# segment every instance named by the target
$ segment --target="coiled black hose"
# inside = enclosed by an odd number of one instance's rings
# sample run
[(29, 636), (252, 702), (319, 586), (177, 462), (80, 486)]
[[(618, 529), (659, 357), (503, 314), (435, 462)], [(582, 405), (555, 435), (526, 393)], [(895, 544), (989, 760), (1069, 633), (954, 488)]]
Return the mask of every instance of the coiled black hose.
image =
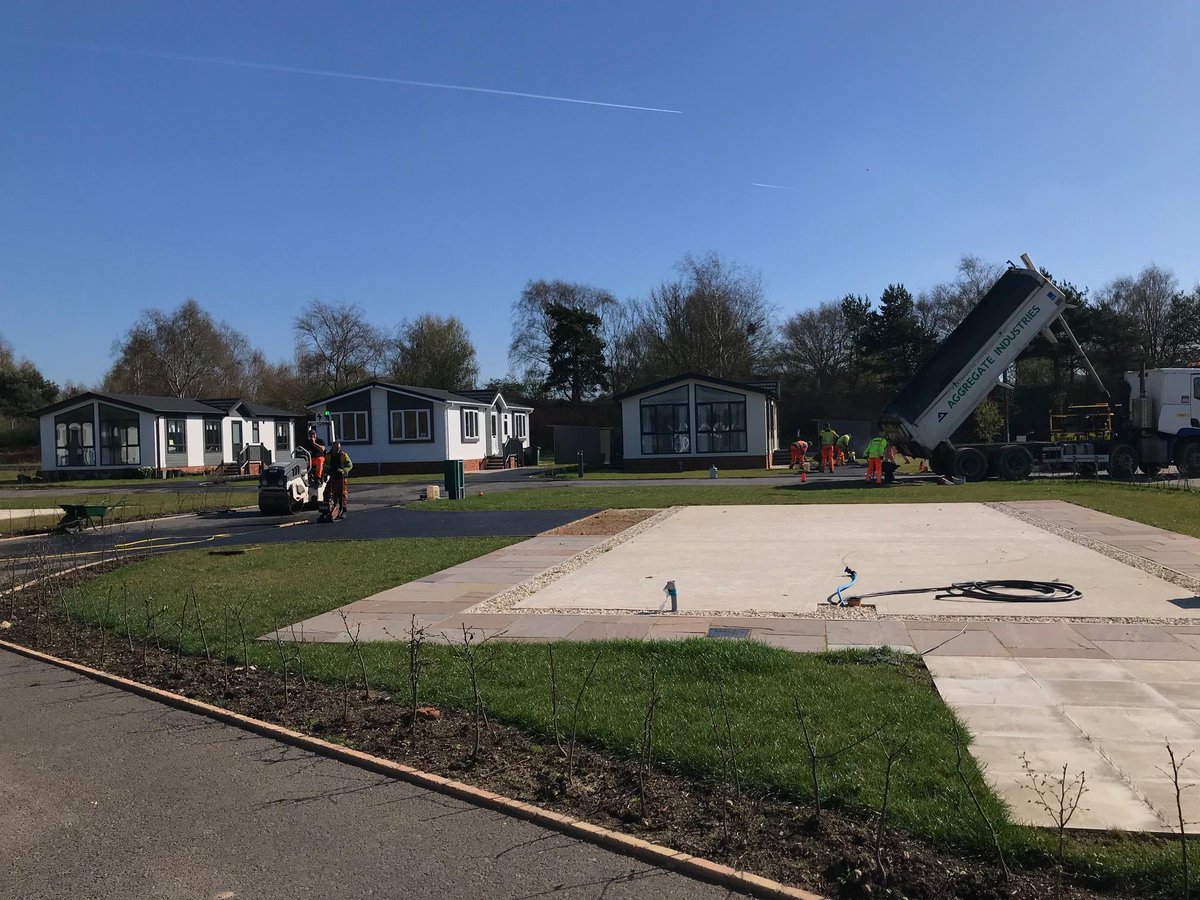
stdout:
[(1064, 582), (1016, 579), (997, 579), (953, 583), (947, 586), (905, 589), (869, 593), (840, 598), (836, 592), (827, 598), (827, 603), (845, 605), (850, 601), (860, 601), (875, 597), (913, 594), (934, 593), (937, 599), (955, 599), (960, 598), (1002, 602), (1065, 602), (1082, 598), (1082, 593), (1072, 585)]

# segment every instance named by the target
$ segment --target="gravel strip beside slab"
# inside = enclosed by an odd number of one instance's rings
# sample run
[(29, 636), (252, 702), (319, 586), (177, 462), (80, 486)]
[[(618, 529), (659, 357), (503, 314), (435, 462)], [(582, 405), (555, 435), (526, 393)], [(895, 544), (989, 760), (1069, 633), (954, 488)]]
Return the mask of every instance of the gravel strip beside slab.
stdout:
[[(577, 554), (525, 581), (497, 594), (467, 610), (464, 614), (505, 612), (514, 611), (516, 605), (548, 585), (583, 567), (602, 554), (646, 531), (679, 512), (683, 507), (675, 506), (664, 510)], [(547, 611), (535, 610), (536, 614)]]
[(1040, 518), (1003, 502), (987, 502), (986, 506), (1115, 560), (1190, 591), (1200, 597), (1200, 581), (1147, 558), (1130, 553), (1112, 545), (1080, 534), (1072, 530)]

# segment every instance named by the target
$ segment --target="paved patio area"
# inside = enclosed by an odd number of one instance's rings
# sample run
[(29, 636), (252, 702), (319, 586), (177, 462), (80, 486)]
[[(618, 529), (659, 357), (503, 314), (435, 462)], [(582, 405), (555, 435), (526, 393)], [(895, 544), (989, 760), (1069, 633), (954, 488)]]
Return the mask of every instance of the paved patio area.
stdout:
[(882, 615), (1110, 617), (1117, 616), (1200, 617), (1200, 611), (1182, 588), (998, 510), (977, 503), (919, 504), (876, 505), (712, 506), (686, 508), (520, 602), (519, 609), (649, 612), (662, 607), (664, 583), (675, 580), (683, 611), (811, 614), (845, 578), (841, 571), (848, 565), (861, 574), (853, 593), (925, 588), (983, 579), (1064, 580), (1082, 590), (1083, 599), (1067, 603), (1003, 603), (963, 599), (939, 599), (932, 591), (871, 599)]

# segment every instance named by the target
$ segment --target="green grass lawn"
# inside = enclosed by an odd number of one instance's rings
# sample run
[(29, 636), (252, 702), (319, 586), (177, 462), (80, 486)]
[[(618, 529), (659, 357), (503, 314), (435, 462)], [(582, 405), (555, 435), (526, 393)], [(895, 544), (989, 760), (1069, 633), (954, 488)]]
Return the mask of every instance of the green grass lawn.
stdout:
[[(209, 489), (185, 488), (180, 490), (123, 492), (118, 489), (108, 494), (80, 494), (63, 491), (49, 492), (31, 492), (27, 496), (0, 499), (0, 509), (55, 509), (62, 503), (86, 503), (92, 505), (114, 505), (123, 501), (123, 505), (111, 512), (104, 521), (113, 523), (167, 515), (186, 514), (226, 508), (255, 505), (257, 488), (249, 485), (233, 484)], [(60, 515), (49, 517), (33, 517), (23, 516), (11, 519), (0, 519), (0, 534), (11, 534), (32, 529), (53, 527), (59, 521)]]
[[(708, 479), (708, 470), (689, 470), (681, 472), (651, 473), (642, 472), (630, 473), (620, 471), (585, 471), (585, 480), (615, 480)], [(767, 469), (763, 468), (745, 469), (718, 469), (720, 478), (750, 478), (798, 476), (798, 472), (785, 468)], [(569, 475), (564, 477), (574, 477), (578, 477)]]
[[(580, 714), (580, 738), (620, 754), (631, 753), (637, 743), (650, 671), (655, 672), (662, 697), (656, 728), (657, 759), (665, 766), (706, 779), (716, 778), (721, 766), (710, 726), (718, 689), (726, 693), (740, 750), (742, 781), (805, 801), (811, 797), (794, 703), (802, 704), (821, 749), (841, 747), (878, 728), (880, 735), (821, 768), (821, 790), (832, 803), (869, 811), (878, 801), (887, 744), (908, 743), (892, 794), (890, 820), (918, 836), (977, 852), (988, 852), (978, 818), (955, 772), (952, 734), (960, 727), (933, 688), (928, 672), (917, 658), (888, 651), (793, 654), (748, 641), (557, 643), (560, 694), (571, 698), (594, 659), (600, 660)], [(161, 610), (159, 632), (170, 645), (186, 591), (195, 589), (215, 652), (240, 661), (242, 650), (229, 610), (239, 607), (251, 637), (510, 544), (514, 539), (482, 538), (277, 545), (230, 556), (189, 551), (146, 559), (98, 577), (66, 595), (74, 615), (98, 620), (123, 637), (127, 627), (136, 642), (147, 634), (144, 609)], [(547, 648), (544, 644), (496, 643), (482, 686), (491, 715), (546, 735), (551, 722)], [(1103, 882), (1146, 893), (1172, 884), (1174, 850), (1161, 842), (1116, 835), (1104, 844), (1070, 843), (1071, 867)], [(451, 708), (470, 708), (466, 672), (445, 646), (428, 645), (421, 702)], [(994, 818), (1010, 860), (1044, 864), (1050, 841), (1048, 833), (1012, 824), (996, 796), (977, 782), (986, 811)], [(372, 686), (405, 696), (407, 672), (403, 643), (365, 644), (364, 655)], [(339, 685), (351, 657), (348, 644), (319, 644), (305, 649), (308, 676)], [(264, 670), (279, 666), (274, 644), (254, 643), (250, 661)], [(198, 655), (204, 649), (198, 633), (190, 629), (183, 634), (184, 651)]]
[(927, 483), (903, 483), (880, 487), (822, 488), (814, 484), (762, 485), (703, 485), (591, 486), (565, 485), (560, 488), (535, 488), (467, 495), (462, 501), (418, 505), (420, 509), (454, 510), (563, 509), (596, 508), (662, 508), (677, 505), (697, 505), (970, 502), (1059, 499), (1179, 533), (1200, 537), (1200, 502), (1195, 494), (1162, 486), (1120, 484), (1111, 482), (1056, 479), (1038, 479), (1021, 482), (986, 482), (949, 486)]

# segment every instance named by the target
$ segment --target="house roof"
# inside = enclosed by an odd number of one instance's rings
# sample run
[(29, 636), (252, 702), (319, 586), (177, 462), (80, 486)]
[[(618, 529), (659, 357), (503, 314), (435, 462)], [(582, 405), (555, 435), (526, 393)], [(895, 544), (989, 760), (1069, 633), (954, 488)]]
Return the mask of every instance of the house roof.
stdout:
[(294, 417), (294, 413), (259, 404), (238, 400), (207, 400), (147, 395), (135, 395), (93, 391), (88, 391), (56, 402), (33, 412), (37, 416), (53, 413), (80, 403), (95, 400), (151, 413), (174, 413), (188, 415), (208, 415), (225, 414), (240, 402), (252, 416), (273, 417)]
[(301, 414), (242, 398), (204, 398), (202, 402), (225, 412), (229, 412), (240, 405), (248, 415), (254, 418), (294, 418)]
[(777, 397), (778, 391), (762, 381), (737, 381), (690, 372), (681, 374), (655, 382), (639, 386), (616, 395), (614, 399), (619, 400), (668, 387), (683, 382), (693, 380), (749, 391), (772, 397)]
[[(463, 404), (483, 407), (490, 406), (498, 395), (496, 391), (469, 389), (453, 392), (429, 387), (403, 385), (374, 379), (306, 404), (310, 409), (357, 392), (377, 386), (382, 388), (406, 393), (438, 402)], [(526, 407), (517, 407), (521, 409), (529, 409)]]

